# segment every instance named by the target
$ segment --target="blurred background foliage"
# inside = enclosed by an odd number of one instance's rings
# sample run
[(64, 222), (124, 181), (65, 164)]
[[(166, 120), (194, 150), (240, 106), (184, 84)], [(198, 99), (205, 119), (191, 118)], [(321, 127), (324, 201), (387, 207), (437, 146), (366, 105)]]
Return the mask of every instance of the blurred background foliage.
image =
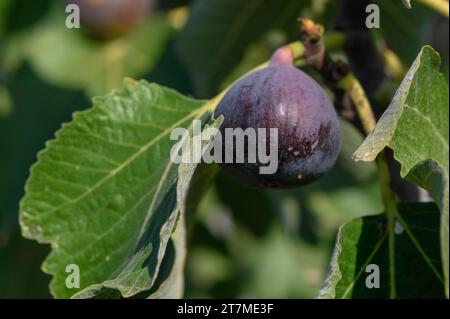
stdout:
[[(243, 73), (267, 59), (277, 46), (297, 39), (296, 16), (308, 17), (324, 24), (328, 31), (335, 28), (338, 1), (330, 0), (160, 0), (147, 20), (125, 36), (107, 41), (93, 39), (81, 30), (67, 29), (64, 23), (66, 15), (62, 0), (0, 0), (0, 298), (45, 298), (50, 296), (47, 288), (50, 278), (41, 272), (40, 265), (49, 251), (48, 247), (21, 238), (18, 223), (18, 206), (30, 166), (35, 162), (37, 153), (63, 122), (70, 121), (72, 112), (90, 107), (90, 98), (119, 87), (124, 77), (142, 78), (171, 87), (187, 95), (199, 98), (210, 98)], [(362, 136), (347, 123), (342, 122), (343, 148), (337, 163), (333, 170), (318, 182), (300, 189), (273, 191), (248, 188), (220, 173), (212, 183), (196, 212), (189, 236), (188, 258), (186, 268), (186, 297), (233, 297), (310, 298), (316, 295), (325, 277), (337, 229), (343, 223), (359, 216), (380, 213), (382, 208), (373, 163), (354, 163), (350, 156), (362, 140)], [(376, 0), (381, 9), (381, 28), (372, 30), (376, 45), (387, 66), (393, 61), (399, 72), (387, 76), (379, 99), (385, 108), (400, 78), (401, 71), (408, 66), (424, 43), (432, 44), (443, 56), (443, 72), (448, 77), (448, 20), (416, 3), (411, 10), (405, 9), (399, 0)], [(330, 53), (345, 59), (344, 50), (338, 45)]]

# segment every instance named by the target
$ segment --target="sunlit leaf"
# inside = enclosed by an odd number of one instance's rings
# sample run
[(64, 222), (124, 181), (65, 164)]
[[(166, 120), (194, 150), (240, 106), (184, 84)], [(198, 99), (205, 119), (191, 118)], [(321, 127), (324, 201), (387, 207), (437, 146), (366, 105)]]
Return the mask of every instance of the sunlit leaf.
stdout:
[(393, 149), (395, 159), (401, 163), (401, 176), (429, 191), (439, 205), (441, 212), (441, 248), (447, 295), (448, 295), (449, 237), (449, 133), (448, 119), (449, 117), (448, 86), (443, 76), (439, 71), (440, 61), (439, 55), (429, 46), (425, 46), (421, 51), (409, 70), (388, 108), (382, 116), (374, 130), (354, 154), (356, 160), (372, 161), (382, 149), (387, 146)]

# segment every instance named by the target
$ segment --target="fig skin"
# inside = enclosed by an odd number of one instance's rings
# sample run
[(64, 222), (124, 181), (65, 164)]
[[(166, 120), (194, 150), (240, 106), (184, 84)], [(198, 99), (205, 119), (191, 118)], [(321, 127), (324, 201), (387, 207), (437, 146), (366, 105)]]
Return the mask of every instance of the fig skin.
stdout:
[[(313, 79), (293, 65), (293, 59), (291, 51), (286, 47), (277, 50), (272, 57), (269, 66), (263, 69), (252, 73), (235, 83), (225, 95), (219, 104), (215, 112), (215, 118), (223, 114), (224, 120), (220, 129), (224, 140), (225, 128), (267, 128), (266, 135), (269, 136), (269, 128), (278, 128), (278, 170), (273, 174), (264, 175), (259, 173), (259, 163), (224, 163), (224, 155), (220, 164), (225, 171), (247, 184), (272, 188), (281, 188), (305, 185), (314, 181), (326, 173), (334, 164), (338, 156), (341, 144), (340, 135), (340, 126), (332, 103), (324, 91)], [(270, 151), (268, 137), (266, 143), (266, 154)], [(223, 141), (223, 155), (225, 152), (225, 145)], [(247, 149), (246, 147), (245, 162), (247, 159)]]
[(66, 0), (66, 4), (75, 4), (79, 6), (80, 10), (80, 23), (83, 29), (92, 37), (100, 39), (108, 40), (122, 36), (128, 33), (132, 30), (148, 16), (149, 16), (153, 8), (154, 0)]

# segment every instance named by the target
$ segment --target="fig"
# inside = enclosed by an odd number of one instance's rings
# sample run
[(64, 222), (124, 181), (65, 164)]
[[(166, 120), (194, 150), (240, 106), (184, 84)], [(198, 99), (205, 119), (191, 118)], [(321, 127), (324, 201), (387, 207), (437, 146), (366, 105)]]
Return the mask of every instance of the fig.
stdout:
[(90, 35), (96, 38), (105, 39), (110, 39), (122, 36), (132, 30), (150, 14), (155, 0), (66, 0), (66, 4), (77, 4), (80, 10), (80, 23), (82, 28)]
[[(340, 127), (334, 107), (328, 96), (316, 81), (294, 66), (292, 53), (287, 46), (277, 50), (273, 55), (268, 66), (261, 70), (253, 72), (236, 82), (223, 97), (214, 113), (215, 117), (223, 115), (224, 119), (220, 129), (223, 141), (228, 129), (241, 129), (245, 131), (249, 128), (256, 130), (257, 140), (262, 137), (262, 144), (257, 143), (256, 147), (265, 144), (268, 151), (272, 135), (267, 133), (271, 127), (278, 130), (277, 155), (278, 165), (276, 171), (271, 174), (262, 174), (260, 169), (263, 164), (260, 160), (248, 161), (249, 147), (256, 146), (247, 144), (244, 150), (245, 154), (243, 162), (236, 161), (236, 148), (234, 143), (232, 149), (234, 162), (225, 161), (226, 152), (230, 152), (226, 147), (226, 143), (222, 143), (223, 154), (220, 164), (225, 171), (249, 185), (276, 188), (299, 186), (308, 184), (322, 176), (335, 164), (340, 148)], [(266, 129), (266, 133), (263, 137), (258, 129)]]

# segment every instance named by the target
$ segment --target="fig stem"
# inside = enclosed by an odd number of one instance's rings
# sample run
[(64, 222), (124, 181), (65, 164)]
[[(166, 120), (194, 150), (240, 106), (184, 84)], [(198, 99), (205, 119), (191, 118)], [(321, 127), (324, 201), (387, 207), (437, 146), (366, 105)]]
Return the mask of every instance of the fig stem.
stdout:
[[(251, 73), (262, 69), (268, 66), (271, 60), (269, 60), (257, 66), (240, 77), (233, 83), (228, 86), (221, 92), (213, 98), (207, 102), (205, 104), (202, 108), (206, 110), (213, 111), (217, 105), (221, 100), (226, 93), (233, 85), (233, 84), (246, 76)], [(294, 41), (282, 47), (290, 50), (294, 64), (298, 67), (306, 64), (305, 57), (305, 47), (303, 43), (299, 41)], [(329, 47), (338, 47), (342, 46), (345, 42), (345, 35), (340, 32), (331, 32), (329, 35), (325, 35), (324, 38), (325, 42), (331, 46)]]
[(324, 43), (325, 47), (329, 50), (343, 47), (346, 43), (347, 39), (345, 34), (342, 32), (332, 31), (325, 34), (324, 35)]
[[(400, 59), (398, 55), (394, 52), (386, 47), (382, 47), (380, 51), (381, 55), (382, 55), (385, 67), (386, 73), (388, 73), (391, 79), (395, 80), (397, 87), (405, 76), (407, 72), (407, 70)], [(394, 92), (391, 92), (393, 96)]]

